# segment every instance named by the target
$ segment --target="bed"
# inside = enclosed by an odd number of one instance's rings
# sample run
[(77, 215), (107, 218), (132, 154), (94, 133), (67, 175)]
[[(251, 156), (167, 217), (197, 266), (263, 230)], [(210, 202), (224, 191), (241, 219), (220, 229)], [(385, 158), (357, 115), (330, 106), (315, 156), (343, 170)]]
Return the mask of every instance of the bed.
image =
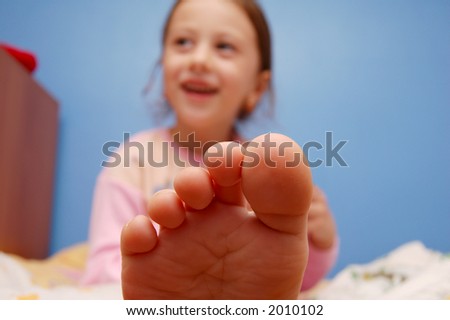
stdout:
[[(350, 265), (336, 275), (333, 279), (325, 280), (309, 291), (301, 293), (299, 298), (304, 299), (407, 299), (450, 299), (450, 255), (427, 249), (421, 242), (410, 242), (370, 263), (362, 265)], [(103, 284), (88, 286), (79, 286), (78, 280), (83, 272), (87, 257), (88, 243), (81, 243), (61, 251), (49, 258), (40, 260), (26, 259), (12, 254), (0, 253), (0, 299), (82, 299), (86, 300), (95, 299), (122, 299), (120, 283)]]
[(93, 299), (122, 299), (120, 284), (105, 284), (86, 287), (78, 285), (78, 281), (84, 269), (87, 256), (88, 244), (78, 244), (63, 250), (48, 258), (39, 260), (33, 259), (28, 259), (15, 255), (0, 252), (0, 299), (13, 299), (26, 300), (49, 299), (55, 300), (62, 299), (82, 299), (86, 300)]

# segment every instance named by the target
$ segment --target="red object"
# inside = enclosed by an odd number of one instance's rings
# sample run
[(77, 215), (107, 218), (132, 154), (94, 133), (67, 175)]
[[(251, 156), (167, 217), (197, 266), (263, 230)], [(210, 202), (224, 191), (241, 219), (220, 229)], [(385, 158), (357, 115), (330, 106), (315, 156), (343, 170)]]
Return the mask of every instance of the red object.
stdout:
[(0, 43), (0, 48), (4, 49), (5, 50), (13, 57), (24, 67), (31, 73), (36, 69), (37, 65), (37, 60), (33, 53), (28, 52), (9, 45), (8, 44)]

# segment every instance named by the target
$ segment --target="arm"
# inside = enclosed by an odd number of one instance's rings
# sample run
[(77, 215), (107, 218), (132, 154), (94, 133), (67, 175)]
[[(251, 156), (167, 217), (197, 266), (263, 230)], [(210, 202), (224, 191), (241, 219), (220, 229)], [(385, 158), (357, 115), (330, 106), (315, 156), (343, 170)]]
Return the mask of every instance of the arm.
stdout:
[(111, 282), (120, 282), (121, 268), (120, 241), (121, 231), (124, 225), (133, 217), (140, 214), (146, 214), (146, 209), (145, 200), (140, 190), (113, 177), (109, 176), (106, 169), (98, 177), (94, 195), (89, 236), (89, 254), (85, 273), (81, 281), (82, 284), (87, 284)]

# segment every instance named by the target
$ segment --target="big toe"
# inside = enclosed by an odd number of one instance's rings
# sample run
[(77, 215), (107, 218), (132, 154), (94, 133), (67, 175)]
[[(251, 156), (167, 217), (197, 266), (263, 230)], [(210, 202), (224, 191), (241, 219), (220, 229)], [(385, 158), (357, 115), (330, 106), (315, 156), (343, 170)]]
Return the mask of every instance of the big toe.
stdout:
[(244, 158), (242, 164), (242, 190), (253, 210), (259, 219), (268, 226), (279, 231), (295, 234), (306, 231), (307, 212), (311, 203), (312, 193), (312, 179), (310, 170), (305, 160), (300, 146), (291, 139), (281, 134), (269, 133), (260, 136), (247, 143), (245, 147)]

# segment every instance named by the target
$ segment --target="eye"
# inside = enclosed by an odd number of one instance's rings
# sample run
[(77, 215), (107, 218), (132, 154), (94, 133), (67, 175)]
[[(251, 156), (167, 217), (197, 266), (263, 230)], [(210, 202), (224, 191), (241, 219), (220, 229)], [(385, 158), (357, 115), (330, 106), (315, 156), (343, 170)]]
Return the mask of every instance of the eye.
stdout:
[(184, 37), (180, 37), (175, 40), (175, 45), (178, 47), (183, 48), (187, 48), (191, 46), (192, 46), (192, 40), (191, 40), (188, 38)]
[(234, 52), (237, 49), (233, 45), (227, 42), (219, 42), (217, 45), (217, 47), (220, 51), (228, 53)]

